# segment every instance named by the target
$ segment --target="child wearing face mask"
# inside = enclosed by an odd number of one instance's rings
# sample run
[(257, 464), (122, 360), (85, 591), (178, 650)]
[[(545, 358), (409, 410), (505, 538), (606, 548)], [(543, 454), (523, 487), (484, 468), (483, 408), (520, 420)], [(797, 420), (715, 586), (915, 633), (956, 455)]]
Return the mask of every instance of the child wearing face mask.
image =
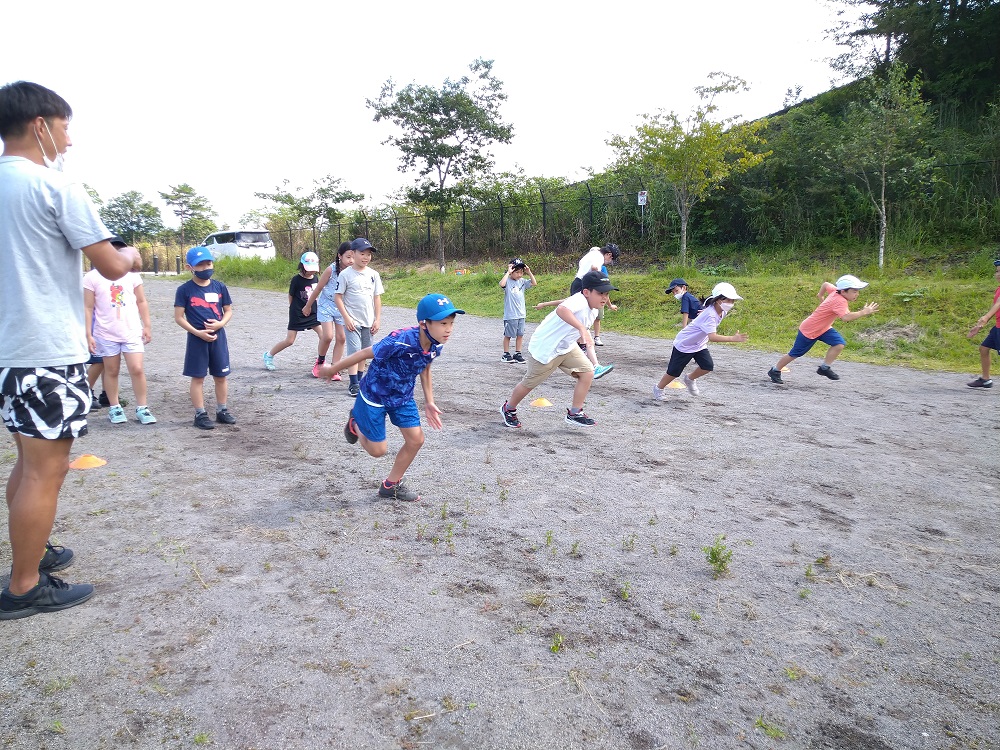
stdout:
[(675, 339), (666, 373), (653, 388), (653, 399), (663, 400), (665, 389), (672, 381), (681, 376), (685, 368), (692, 359), (697, 366), (690, 376), (684, 374), (681, 381), (693, 396), (700, 393), (696, 380), (714, 370), (714, 362), (706, 344), (710, 342), (744, 342), (748, 340), (747, 334), (737, 331), (734, 335), (724, 336), (716, 333), (719, 324), (733, 308), (736, 302), (742, 299), (731, 284), (722, 282), (714, 286), (711, 294), (705, 301), (703, 311), (680, 332)]
[(699, 315), (703, 308), (702, 302), (694, 294), (690, 293), (688, 286), (685, 280), (681, 278), (676, 278), (671, 281), (670, 285), (664, 292), (674, 297), (680, 304), (680, 310), (682, 318), (681, 323), (677, 326), (684, 328)]
[(231, 297), (225, 284), (213, 278), (215, 260), (207, 247), (194, 247), (187, 252), (186, 261), (193, 278), (180, 286), (175, 294), (174, 318), (176, 323), (188, 332), (183, 375), (191, 378), (190, 394), (195, 411), (194, 425), (199, 429), (210, 430), (215, 428), (204, 407), (204, 378), (210, 373), (214, 381), (216, 400), (216, 422), (231, 425), (237, 421), (227, 409), (228, 379), (231, 370), (225, 327), (233, 313)]

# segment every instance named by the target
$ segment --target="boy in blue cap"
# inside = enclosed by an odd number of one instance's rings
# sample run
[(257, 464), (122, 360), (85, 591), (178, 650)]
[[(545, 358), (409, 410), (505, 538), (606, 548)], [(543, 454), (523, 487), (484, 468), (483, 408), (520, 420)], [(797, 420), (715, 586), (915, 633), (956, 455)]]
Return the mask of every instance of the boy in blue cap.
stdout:
[(386, 479), (382, 482), (378, 493), (380, 497), (412, 502), (420, 499), (419, 494), (403, 485), (403, 477), (424, 442), (419, 413), (413, 395), (416, 380), (419, 376), (425, 399), (425, 409), (428, 423), (434, 429), (442, 429), (441, 410), (434, 404), (431, 373), (432, 361), (442, 353), (443, 346), (451, 336), (457, 314), (465, 314), (444, 295), (431, 293), (422, 298), (417, 307), (418, 326), (394, 331), (375, 344), (321, 368), (322, 377), (329, 379), (337, 372), (367, 359), (372, 360), (360, 383), (360, 396), (355, 402), (343, 432), (349, 444), (360, 442), (370, 456), (383, 457), (387, 451), (385, 420), (387, 416), (399, 428), (404, 441)]
[(682, 328), (686, 328), (689, 323), (696, 318), (703, 309), (703, 305), (699, 299), (689, 291), (688, 286), (685, 280), (681, 278), (674, 278), (664, 293), (671, 295), (680, 302), (680, 308), (682, 319), (679, 325)]
[(231, 297), (225, 284), (212, 278), (214, 271), (214, 259), (207, 247), (193, 247), (186, 254), (187, 266), (193, 278), (181, 285), (175, 295), (174, 317), (177, 324), (188, 332), (183, 375), (191, 378), (190, 395), (195, 411), (194, 425), (200, 429), (210, 430), (215, 428), (204, 407), (204, 379), (210, 372), (213, 377), (216, 397), (216, 422), (233, 425), (237, 421), (227, 409), (228, 382), (227, 377), (230, 372), (230, 362), (225, 327), (233, 313)]

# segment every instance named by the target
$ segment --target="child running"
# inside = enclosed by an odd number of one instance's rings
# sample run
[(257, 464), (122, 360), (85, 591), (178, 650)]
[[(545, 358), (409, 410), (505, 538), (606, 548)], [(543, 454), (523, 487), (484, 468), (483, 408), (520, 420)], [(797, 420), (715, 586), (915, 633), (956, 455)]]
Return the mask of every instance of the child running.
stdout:
[[(379, 273), (369, 267), (375, 249), (366, 238), (355, 238), (351, 243), (353, 261), (351, 266), (344, 269), (338, 277), (334, 299), (344, 321), (346, 341), (345, 349), (348, 356), (371, 347), (371, 336), (377, 333), (380, 327), (381, 295), (384, 291)], [(350, 379), (348, 394), (352, 397), (359, 395), (359, 365), (366, 358), (360, 358), (347, 367)]]
[[(524, 292), (537, 284), (536, 280), (527, 264), (520, 258), (515, 258), (509, 263), (507, 271), (498, 284), (504, 291), (504, 326), (502, 363), (526, 363), (521, 351), (525, 329), (526, 315)], [(513, 356), (509, 353), (511, 337), (515, 339), (515, 352)], [(528, 279), (524, 278), (527, 273)]]
[(618, 290), (598, 271), (591, 271), (583, 276), (581, 291), (571, 295), (543, 320), (529, 341), (526, 373), (501, 408), (504, 425), (513, 428), (522, 427), (516, 413), (517, 405), (536, 387), (546, 380), (557, 367), (576, 380), (571, 406), (566, 413), (565, 422), (576, 426), (591, 427), (597, 423), (583, 412), (583, 406), (595, 376), (594, 365), (576, 342), (581, 339), (593, 349), (589, 328), (597, 316), (598, 309), (607, 304), (609, 292)]
[(412, 502), (420, 499), (419, 494), (403, 485), (403, 477), (424, 442), (419, 413), (413, 394), (416, 379), (419, 375), (424, 396), (427, 421), (434, 430), (442, 430), (441, 411), (434, 403), (431, 373), (431, 366), (451, 336), (457, 314), (465, 314), (443, 295), (430, 293), (419, 301), (416, 312), (418, 326), (394, 331), (375, 344), (321, 368), (321, 376), (329, 378), (340, 369), (368, 359), (373, 360), (360, 383), (360, 398), (356, 399), (344, 429), (345, 438), (350, 445), (359, 442), (370, 456), (383, 457), (387, 451), (385, 421), (387, 416), (400, 430), (404, 442), (386, 479), (382, 482), (378, 493), (380, 497)]
[[(303, 314), (307, 315), (311, 313), (313, 304), (316, 303), (316, 316), (320, 326), (320, 340), (317, 359), (312, 370), (313, 377), (320, 377), (320, 368), (325, 363), (326, 355), (332, 341), (334, 345), (332, 356), (333, 362), (342, 358), (345, 341), (345, 332), (344, 321), (335, 301), (336, 283), (340, 273), (353, 262), (353, 253), (350, 242), (344, 241), (338, 248), (336, 260), (321, 275), (318, 283), (313, 289), (303, 309)], [(330, 379), (336, 381), (343, 380), (339, 372)]]
[[(992, 307), (981, 317), (977, 321), (968, 334), (968, 338), (972, 338), (989, 322), (990, 318), (994, 318), (994, 326), (979, 347), (981, 370), (981, 376), (970, 382), (966, 385), (973, 388), (992, 388), (993, 384), (990, 374), (991, 364), (991, 353), (995, 350), (1000, 354), (1000, 287), (998, 287), (994, 295)], [(996, 281), (1000, 284), (1000, 259), (994, 261), (995, 277)]]
[(319, 270), (319, 257), (313, 252), (309, 251), (302, 254), (299, 261), (297, 274), (291, 278), (288, 295), (289, 305), (287, 336), (262, 355), (265, 369), (272, 371), (276, 369), (274, 358), (278, 353), (293, 345), (299, 331), (314, 330), (319, 337), (321, 351), (323, 339), (317, 316), (314, 311), (306, 312), (304, 307), (312, 297), (312, 293), (317, 284), (316, 275)]
[[(108, 419), (113, 424), (125, 423), (127, 418), (119, 399), (119, 379), (122, 355), (124, 357), (137, 403), (135, 413), (137, 420), (144, 425), (152, 424), (157, 421), (147, 406), (147, 383), (143, 367), (144, 345), (151, 343), (151, 323), (148, 303), (144, 293), (142, 275), (131, 271), (118, 280), (108, 280), (95, 268), (86, 273), (83, 278), (84, 302), (88, 349), (103, 360), (103, 383), (109, 405)], [(108, 240), (117, 248), (127, 247), (126, 243), (116, 236)]]
[(715, 285), (710, 296), (706, 299), (701, 313), (677, 334), (665, 374), (653, 388), (653, 399), (663, 400), (664, 390), (672, 381), (681, 376), (685, 368), (692, 359), (696, 362), (696, 367), (690, 376), (684, 374), (681, 381), (692, 395), (697, 396), (700, 391), (696, 380), (714, 370), (714, 361), (707, 347), (708, 342), (732, 342), (741, 343), (748, 340), (748, 335), (737, 331), (734, 335), (726, 336), (716, 333), (719, 323), (731, 312), (737, 301), (742, 299), (730, 283), (722, 282)]
[(806, 354), (818, 340), (830, 346), (823, 363), (817, 369), (818, 374), (833, 380), (839, 380), (839, 375), (832, 370), (831, 366), (845, 347), (846, 341), (832, 325), (839, 318), (847, 322), (874, 314), (878, 309), (877, 303), (872, 302), (855, 312), (850, 312), (849, 303), (855, 301), (861, 292), (868, 284), (851, 275), (844, 275), (838, 279), (835, 285), (823, 281), (817, 297), (823, 301), (816, 309), (800, 326), (792, 349), (767, 372), (772, 383), (783, 384), (782, 369), (794, 360)]

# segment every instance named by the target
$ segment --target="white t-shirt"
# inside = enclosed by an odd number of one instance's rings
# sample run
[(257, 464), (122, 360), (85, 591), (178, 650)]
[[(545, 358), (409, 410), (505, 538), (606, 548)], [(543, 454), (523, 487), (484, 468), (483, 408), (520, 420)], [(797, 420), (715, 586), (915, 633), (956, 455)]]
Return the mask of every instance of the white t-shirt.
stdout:
[(598, 316), (599, 310), (591, 307), (583, 293), (579, 292), (569, 297), (543, 320), (529, 340), (528, 350), (533, 359), (545, 365), (556, 357), (570, 351), (572, 347), (577, 346), (578, 330), (559, 317), (558, 312), (559, 308), (566, 308), (588, 329)]
[(36, 164), (22, 157), (0, 157), (0, 338), (0, 367), (56, 367), (86, 362), (90, 355), (87, 348), (83, 306), (82, 261), (81, 249), (111, 237), (84, 187), (67, 175)]
[(124, 343), (137, 343), (141, 341), (142, 325), (137, 304), (135, 289), (143, 283), (140, 273), (130, 272), (119, 280), (111, 281), (102, 276), (95, 268), (84, 275), (83, 282), (84, 288), (94, 293), (94, 316), (92, 333), (95, 339), (111, 342)]
[(602, 248), (593, 248), (586, 254), (580, 260), (577, 273), (575, 278), (582, 279), (584, 275), (594, 269), (595, 265), (598, 272), (605, 263), (605, 256)]
[(716, 332), (719, 324), (727, 313), (718, 314), (714, 305), (708, 305), (699, 315), (677, 334), (673, 346), (679, 351), (686, 354), (698, 352), (707, 347), (709, 334)]
[(357, 326), (368, 328), (373, 324), (375, 318), (374, 297), (384, 293), (380, 275), (369, 267), (360, 272), (356, 270), (352, 266), (342, 270), (337, 279), (336, 294), (342, 294), (343, 302), (348, 314)]

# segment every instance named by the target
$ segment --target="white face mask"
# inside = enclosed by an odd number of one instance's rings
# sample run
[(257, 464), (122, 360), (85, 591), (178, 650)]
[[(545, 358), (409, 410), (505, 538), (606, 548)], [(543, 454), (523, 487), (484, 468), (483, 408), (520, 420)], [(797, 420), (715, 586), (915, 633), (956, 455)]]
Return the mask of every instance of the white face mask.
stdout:
[(675, 299), (680, 300), (682, 299), (685, 293), (686, 292), (680, 291), (674, 294)]
[(64, 165), (64, 154), (59, 152), (47, 123), (43, 118), (43, 123), (51, 141), (56, 155), (54, 159), (51, 160), (47, 157), (45, 149), (37, 132), (35, 133), (38, 144), (42, 152), (43, 161), (45, 166), (56, 171), (62, 172)]
[(736, 302), (728, 301), (720, 302), (719, 305), (723, 312), (727, 312), (731, 310), (734, 306)]

